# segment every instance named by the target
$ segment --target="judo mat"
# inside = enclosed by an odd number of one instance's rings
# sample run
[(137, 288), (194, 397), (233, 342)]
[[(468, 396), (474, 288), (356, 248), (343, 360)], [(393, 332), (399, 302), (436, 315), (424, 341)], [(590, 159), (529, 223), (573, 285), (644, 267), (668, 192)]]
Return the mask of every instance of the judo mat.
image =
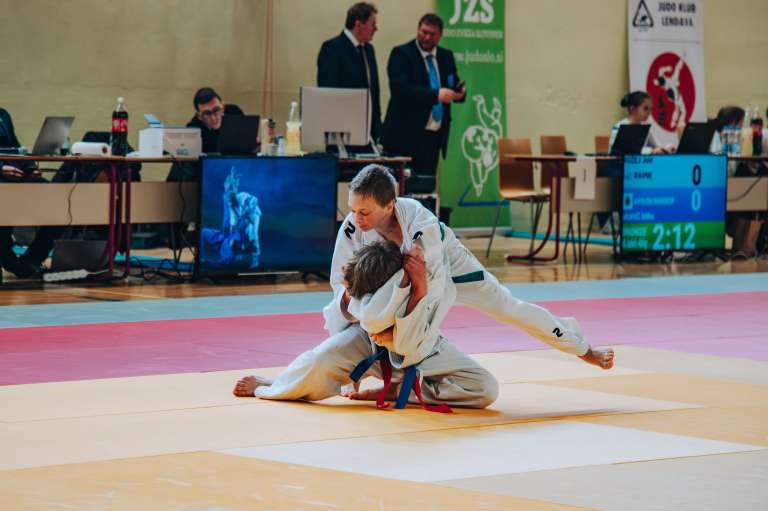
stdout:
[(404, 410), (377, 410), (371, 402), (333, 398), (317, 403), (279, 402), (233, 397), (231, 391), (236, 379), (245, 374), (274, 375), (295, 356), (324, 338), (317, 296), (232, 297), (233, 308), (226, 314), (211, 315), (227, 306), (222, 298), (38, 306), (39, 317), (33, 317), (34, 306), (0, 307), (0, 486), (4, 509), (248, 510), (283, 509), (571, 510), (576, 509), (761, 509), (768, 500), (768, 355), (766, 336), (768, 288), (742, 291), (722, 278), (650, 279), (644, 283), (665, 291), (649, 297), (618, 290), (613, 282), (592, 282), (587, 286), (564, 287), (539, 302), (557, 314), (577, 316), (591, 343), (615, 348), (617, 367), (606, 372), (551, 349), (519, 331), (462, 306), (451, 309), (443, 333), (492, 372), (500, 381), (500, 397), (489, 409), (438, 414), (411, 407)]

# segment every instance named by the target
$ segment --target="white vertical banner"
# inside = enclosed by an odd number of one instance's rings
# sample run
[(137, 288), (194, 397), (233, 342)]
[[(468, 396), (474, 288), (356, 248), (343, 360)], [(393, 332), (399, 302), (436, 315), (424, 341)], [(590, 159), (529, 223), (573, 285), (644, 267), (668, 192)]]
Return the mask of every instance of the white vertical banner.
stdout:
[(650, 94), (653, 101), (652, 120), (654, 135), (662, 144), (677, 143), (677, 129), (689, 121), (706, 121), (703, 45), (703, 0), (628, 0), (628, 21), (630, 86), (631, 90), (642, 90)]

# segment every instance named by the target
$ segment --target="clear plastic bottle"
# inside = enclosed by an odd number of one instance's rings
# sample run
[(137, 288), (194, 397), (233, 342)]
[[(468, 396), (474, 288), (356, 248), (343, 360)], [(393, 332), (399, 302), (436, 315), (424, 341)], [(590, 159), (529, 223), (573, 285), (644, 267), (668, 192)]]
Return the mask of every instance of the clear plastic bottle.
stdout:
[(301, 122), (299, 116), (298, 103), (292, 100), (288, 120), (286, 123), (286, 136), (285, 151), (287, 155), (297, 155), (301, 154), (301, 147), (300, 136)]
[(745, 113), (740, 134), (740, 151), (736, 154), (740, 154), (743, 156), (752, 156), (752, 128), (750, 123), (751, 119), (750, 116), (751, 108), (745, 108)]
[(732, 155), (732, 142), (733, 138), (732, 133), (732, 129), (730, 125), (725, 125), (722, 130), (720, 136), (721, 137), (722, 153), (728, 156)]

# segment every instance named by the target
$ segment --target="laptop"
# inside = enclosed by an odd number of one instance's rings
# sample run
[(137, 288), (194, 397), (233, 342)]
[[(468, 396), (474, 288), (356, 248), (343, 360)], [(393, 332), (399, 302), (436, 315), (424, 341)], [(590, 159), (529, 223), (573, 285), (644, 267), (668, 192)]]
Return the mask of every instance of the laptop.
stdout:
[(691, 122), (686, 125), (677, 149), (677, 154), (709, 154), (712, 141), (716, 128), (715, 122)]
[(44, 121), (33, 148), (29, 155), (59, 155), (61, 147), (63, 146), (69, 133), (74, 117), (65, 117), (47, 116)]
[(249, 155), (258, 153), (258, 136), (259, 132), (260, 116), (256, 115), (225, 115), (222, 120), (222, 125), (219, 133), (218, 144), (218, 153), (225, 155)]
[[(51, 265), (51, 271), (55, 272), (77, 270), (97, 271), (103, 269), (102, 257), (106, 248), (107, 240), (60, 239), (55, 241), (53, 251)], [(104, 257), (104, 261), (108, 260)]]
[(641, 154), (651, 128), (650, 124), (622, 124), (619, 128), (615, 141), (611, 148), (611, 155), (634, 155)]

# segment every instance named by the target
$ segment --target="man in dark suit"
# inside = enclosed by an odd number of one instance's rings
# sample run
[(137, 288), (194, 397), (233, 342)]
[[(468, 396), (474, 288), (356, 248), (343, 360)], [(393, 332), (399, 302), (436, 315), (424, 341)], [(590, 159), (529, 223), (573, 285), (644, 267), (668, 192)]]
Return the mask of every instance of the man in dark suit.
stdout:
[(370, 90), (372, 107), (371, 138), (377, 142), (381, 134), (381, 118), (380, 95), (378, 72), (374, 49), (370, 43), (377, 29), (377, 9), (373, 4), (361, 2), (353, 5), (348, 11), (344, 30), (341, 34), (323, 43), (317, 59), (317, 86), (322, 87), (351, 88), (366, 88)]
[(432, 176), (436, 174), (439, 153), (446, 154), (451, 118), (451, 102), (463, 102), (466, 91), (458, 76), (454, 57), (451, 51), (438, 46), (443, 31), (443, 20), (435, 14), (426, 14), (419, 21), (416, 39), (394, 48), (390, 55), (387, 68), (391, 92), (391, 96), (383, 129), (383, 145), (385, 150), (392, 153), (409, 156), (413, 159), (412, 166), (415, 174)]

